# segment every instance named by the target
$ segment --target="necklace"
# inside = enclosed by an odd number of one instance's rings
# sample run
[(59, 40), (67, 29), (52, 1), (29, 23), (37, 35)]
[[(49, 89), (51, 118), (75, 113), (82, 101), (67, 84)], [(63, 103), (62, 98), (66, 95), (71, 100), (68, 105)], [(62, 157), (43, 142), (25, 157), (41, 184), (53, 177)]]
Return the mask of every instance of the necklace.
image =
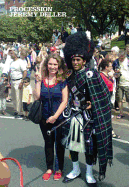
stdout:
[(48, 76), (46, 79), (46, 83), (49, 85), (52, 85), (56, 83), (56, 77), (53, 77), (51, 80)]

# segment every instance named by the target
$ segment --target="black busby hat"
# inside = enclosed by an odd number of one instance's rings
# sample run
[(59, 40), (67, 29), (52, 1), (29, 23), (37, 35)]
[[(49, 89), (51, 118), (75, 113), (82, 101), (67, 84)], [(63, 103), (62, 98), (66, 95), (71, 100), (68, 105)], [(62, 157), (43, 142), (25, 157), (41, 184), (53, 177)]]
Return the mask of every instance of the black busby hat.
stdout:
[(85, 32), (81, 31), (83, 32), (78, 32), (69, 36), (66, 40), (66, 43), (64, 49), (63, 48), (64, 53), (65, 61), (67, 65), (67, 66), (69, 69), (73, 69), (72, 64), (72, 59), (74, 56), (78, 56), (84, 59), (85, 61), (86, 59), (86, 63), (88, 63), (92, 57), (94, 50), (94, 44), (92, 40), (88, 39), (88, 38)]

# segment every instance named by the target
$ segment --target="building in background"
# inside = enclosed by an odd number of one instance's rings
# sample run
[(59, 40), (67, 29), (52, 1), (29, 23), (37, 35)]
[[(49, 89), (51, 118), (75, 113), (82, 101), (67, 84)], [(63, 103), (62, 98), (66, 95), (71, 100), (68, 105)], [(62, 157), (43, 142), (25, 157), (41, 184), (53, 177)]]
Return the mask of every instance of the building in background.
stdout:
[(7, 0), (9, 1), (6, 0), (4, 1), (0, 1), (0, 15), (5, 15), (9, 13), (10, 13), (10, 7), (22, 7), (22, 6), (25, 2), (25, 0)]
[(6, 14), (5, 3), (6, 2), (0, 2), (0, 16), (3, 15), (5, 15)]

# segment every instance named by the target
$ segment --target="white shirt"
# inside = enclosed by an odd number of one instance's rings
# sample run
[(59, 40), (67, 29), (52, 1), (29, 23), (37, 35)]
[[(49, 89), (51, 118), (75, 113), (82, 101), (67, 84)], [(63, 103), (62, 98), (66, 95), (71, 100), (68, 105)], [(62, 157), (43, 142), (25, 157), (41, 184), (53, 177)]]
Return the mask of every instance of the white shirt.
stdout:
[(18, 59), (16, 61), (12, 61), (10, 65), (9, 72), (10, 70), (10, 75), (11, 79), (18, 79), (22, 78), (23, 74), (24, 71), (27, 70), (26, 66), (27, 68), (27, 64), (26, 60)]
[(124, 61), (120, 63), (120, 71), (122, 75), (120, 76), (120, 80), (119, 85), (122, 86), (129, 86), (129, 59), (126, 57)]
[[(32, 95), (32, 89), (30, 85), (30, 84), (27, 86), (23, 86), (23, 91), (22, 102), (23, 102), (27, 103), (29, 98), (30, 93)], [(32, 102), (32, 97), (31, 95), (31, 98), (30, 102)]]
[(7, 55), (7, 56), (4, 66), (3, 73), (4, 73), (8, 74), (10, 65), (13, 60), (10, 55)]
[(73, 27), (71, 30), (71, 34), (73, 34), (77, 32), (77, 29)]

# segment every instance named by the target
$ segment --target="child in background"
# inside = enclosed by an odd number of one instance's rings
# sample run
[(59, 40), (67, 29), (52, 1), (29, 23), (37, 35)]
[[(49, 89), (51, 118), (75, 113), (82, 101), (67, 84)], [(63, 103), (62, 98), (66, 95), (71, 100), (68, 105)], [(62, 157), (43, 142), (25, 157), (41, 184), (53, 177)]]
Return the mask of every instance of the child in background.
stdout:
[(6, 107), (6, 98), (8, 95), (8, 77), (6, 73), (2, 73), (1, 75), (0, 82), (0, 108), (1, 114), (6, 115), (6, 111), (5, 113)]
[(24, 118), (23, 119), (27, 121), (29, 121), (28, 117), (28, 113), (32, 105), (32, 89), (30, 83), (30, 79), (31, 78), (27, 77), (23, 79), (23, 96), (22, 97), (23, 109), (25, 113)]

